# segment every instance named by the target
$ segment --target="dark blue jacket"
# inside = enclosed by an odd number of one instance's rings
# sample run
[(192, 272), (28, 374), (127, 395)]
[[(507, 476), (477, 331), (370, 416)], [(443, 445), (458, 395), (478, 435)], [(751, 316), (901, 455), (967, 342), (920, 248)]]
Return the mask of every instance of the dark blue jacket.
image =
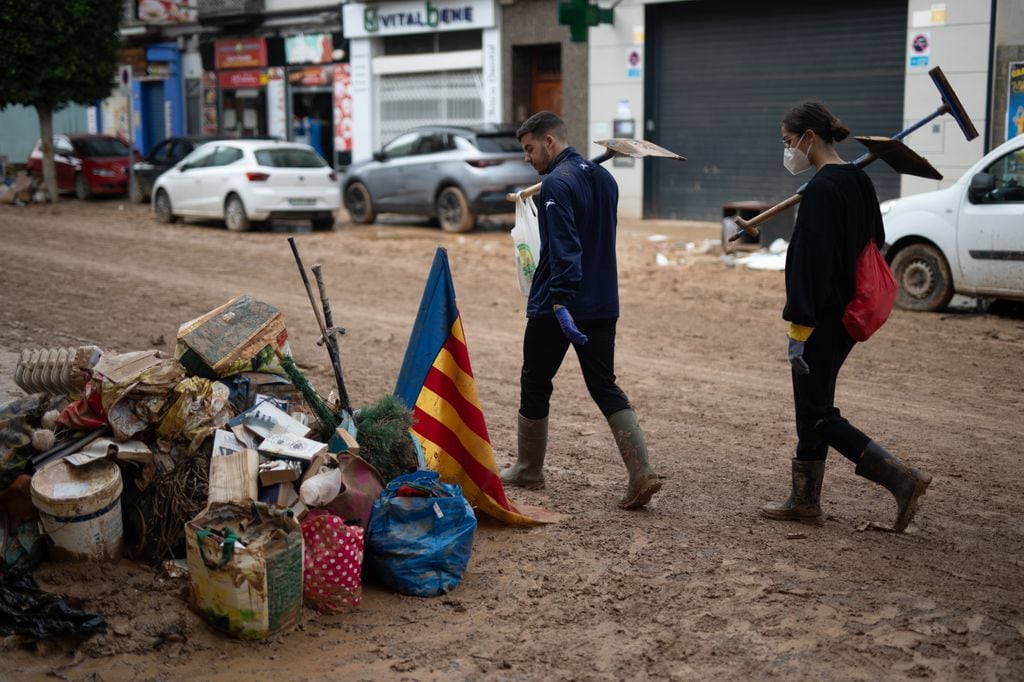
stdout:
[(553, 316), (553, 304), (565, 305), (575, 319), (613, 319), (619, 317), (616, 251), (616, 234), (618, 189), (615, 180), (606, 169), (585, 159), (573, 147), (568, 147), (555, 158), (543, 181), (541, 190), (537, 198), (541, 253), (530, 291), (527, 308), (527, 318)]

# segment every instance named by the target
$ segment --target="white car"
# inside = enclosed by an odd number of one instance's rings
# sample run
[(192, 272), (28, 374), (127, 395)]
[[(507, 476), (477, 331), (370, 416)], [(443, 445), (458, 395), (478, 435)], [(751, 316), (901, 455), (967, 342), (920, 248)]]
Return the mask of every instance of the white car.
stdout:
[(897, 305), (910, 310), (933, 311), (944, 308), (955, 293), (970, 296), (1024, 300), (1024, 135), (1020, 135), (991, 151), (948, 188), (884, 202), (881, 206), (888, 246), (886, 255), (899, 286)]
[(310, 219), (315, 230), (332, 230), (341, 197), (336, 174), (310, 146), (296, 143), (262, 140), (222, 140), (207, 143), (199, 147), (158, 178), (153, 186), (152, 205), (156, 217), (160, 222), (171, 223), (181, 217), (222, 218), (231, 231), (245, 231), (258, 222), (274, 219)]

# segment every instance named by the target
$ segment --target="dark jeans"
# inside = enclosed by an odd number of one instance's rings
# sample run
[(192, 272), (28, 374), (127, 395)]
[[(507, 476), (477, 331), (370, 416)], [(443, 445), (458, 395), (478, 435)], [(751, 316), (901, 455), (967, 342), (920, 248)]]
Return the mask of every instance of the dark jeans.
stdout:
[(854, 462), (858, 461), (870, 438), (849, 423), (834, 405), (835, 391), (838, 373), (856, 342), (849, 337), (840, 320), (817, 327), (805, 343), (804, 358), (810, 369), (810, 374), (801, 376), (793, 373), (793, 388), (798, 441), (795, 458), (802, 460), (825, 460), (829, 445)]
[[(554, 317), (528, 318), (524, 339), (521, 384), (520, 414), (529, 419), (541, 419), (547, 417), (553, 388), (552, 381), (562, 362), (570, 344)], [(590, 338), (583, 346), (574, 346), (588, 391), (605, 417), (630, 407), (627, 397), (617, 385), (614, 370), (614, 351), (616, 328), (616, 320), (577, 320), (577, 327)]]

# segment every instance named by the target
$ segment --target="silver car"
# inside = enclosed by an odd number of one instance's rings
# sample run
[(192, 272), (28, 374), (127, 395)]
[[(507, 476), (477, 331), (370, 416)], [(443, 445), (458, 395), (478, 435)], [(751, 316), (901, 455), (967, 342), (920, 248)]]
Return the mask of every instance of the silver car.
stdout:
[(344, 183), (344, 203), (354, 223), (372, 223), (378, 213), (393, 213), (415, 214), (437, 219), (442, 229), (451, 232), (467, 232), (473, 229), (478, 215), (513, 212), (514, 208), (504, 195), (540, 181), (540, 177), (526, 161), (514, 128), (501, 126), (464, 127), (444, 126), (426, 126), (413, 129), (397, 137), (370, 159), (350, 165)]

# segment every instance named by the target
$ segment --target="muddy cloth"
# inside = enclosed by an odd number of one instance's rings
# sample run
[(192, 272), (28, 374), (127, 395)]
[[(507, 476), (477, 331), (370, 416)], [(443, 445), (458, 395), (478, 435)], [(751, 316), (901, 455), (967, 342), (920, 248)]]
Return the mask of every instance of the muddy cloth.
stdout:
[(805, 189), (787, 255), (786, 272), (787, 299), (783, 314), (785, 320), (815, 329), (806, 342), (803, 356), (810, 369), (810, 374), (792, 376), (798, 442), (796, 450), (797, 460), (825, 460), (829, 445), (855, 463), (870, 439), (846, 420), (834, 404), (837, 376), (854, 344), (841, 322), (844, 309), (854, 295), (857, 258), (869, 239), (873, 238), (880, 247), (884, 241), (884, 229), (874, 188), (865, 172), (852, 164), (824, 166), (811, 180)]
[(566, 306), (575, 320), (618, 318), (619, 314), (617, 278), (616, 239), (618, 187), (610, 173), (604, 168), (585, 159), (572, 147), (567, 147), (553, 161), (544, 179), (538, 198), (538, 220), (541, 239), (541, 253), (531, 288), (527, 308), (527, 318), (554, 317), (553, 304)]
[(62, 599), (56, 595), (43, 591), (28, 572), (8, 571), (0, 575), (0, 635), (26, 635), (41, 639), (64, 635), (86, 635), (106, 631), (107, 623), (101, 615), (72, 608)]
[(870, 179), (863, 170), (851, 164), (825, 165), (809, 182), (803, 194), (791, 241), (787, 253), (785, 276), (787, 300), (782, 315), (785, 320), (804, 326), (817, 327), (827, 320), (841, 319), (845, 307), (854, 295), (857, 258), (869, 239), (874, 238), (880, 249), (884, 242), (884, 228), (875, 191)]

